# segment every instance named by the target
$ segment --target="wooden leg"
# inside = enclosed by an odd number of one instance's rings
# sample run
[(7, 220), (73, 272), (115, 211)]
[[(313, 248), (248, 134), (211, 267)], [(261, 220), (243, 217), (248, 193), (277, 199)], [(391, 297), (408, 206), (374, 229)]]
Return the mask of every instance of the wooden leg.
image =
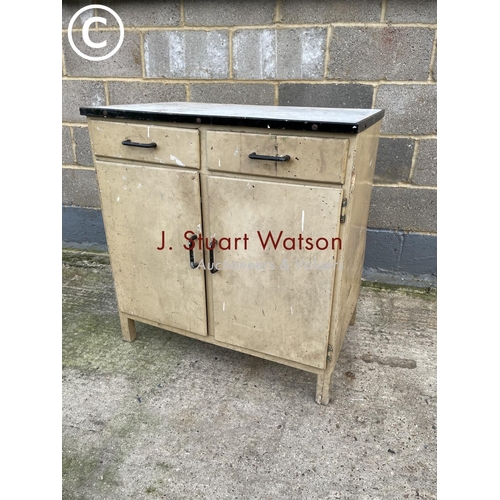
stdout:
[(333, 370), (326, 370), (318, 375), (317, 381), (316, 396), (316, 403), (324, 405), (328, 405), (330, 400), (330, 389), (332, 377)]
[(125, 314), (120, 312), (119, 314), (122, 331), (122, 335), (124, 340), (130, 342), (134, 341), (136, 337), (136, 333), (135, 324), (134, 320), (128, 318)]
[(351, 318), (349, 325), (351, 325), (351, 326), (355, 324), (356, 315), (357, 309), (357, 305), (356, 305)]

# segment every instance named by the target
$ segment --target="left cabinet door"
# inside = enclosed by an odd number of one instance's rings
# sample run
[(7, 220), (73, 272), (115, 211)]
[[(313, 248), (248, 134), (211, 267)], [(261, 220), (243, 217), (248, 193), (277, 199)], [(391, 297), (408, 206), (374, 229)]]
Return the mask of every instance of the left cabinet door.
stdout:
[[(95, 161), (106, 235), (119, 307), (119, 311), (136, 317), (156, 322), (175, 331), (184, 331), (207, 336), (205, 277), (203, 269), (193, 269), (190, 265), (190, 257), (185, 236), (185, 232), (199, 233), (202, 225), (199, 175), (197, 171), (132, 164), (122, 164), (103, 161)], [(202, 253), (194, 249), (194, 257), (200, 259)]]

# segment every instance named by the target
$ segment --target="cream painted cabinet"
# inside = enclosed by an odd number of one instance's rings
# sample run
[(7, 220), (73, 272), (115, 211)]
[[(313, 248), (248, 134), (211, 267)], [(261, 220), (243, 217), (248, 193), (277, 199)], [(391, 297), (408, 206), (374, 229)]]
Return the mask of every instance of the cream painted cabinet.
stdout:
[(134, 341), (136, 320), (208, 342), (318, 374), (316, 402), (329, 403), (332, 373), (349, 323), (354, 321), (362, 270), (371, 189), (383, 110), (372, 110), (250, 106), (191, 103), (167, 103), (80, 108), (88, 118), (103, 215), (124, 340)]

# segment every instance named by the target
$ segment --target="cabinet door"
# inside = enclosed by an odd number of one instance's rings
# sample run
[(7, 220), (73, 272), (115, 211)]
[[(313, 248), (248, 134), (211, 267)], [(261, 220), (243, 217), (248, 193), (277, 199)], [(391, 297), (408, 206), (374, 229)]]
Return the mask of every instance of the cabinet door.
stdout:
[[(319, 368), (325, 368), (330, 324), (336, 254), (339, 240), (332, 242), (338, 235), (342, 190), (338, 188), (300, 185), (209, 176), (207, 180), (209, 203), (209, 232), (220, 242), (214, 253), (214, 259), (221, 269), (211, 276), (214, 337), (219, 341)], [(235, 250), (235, 237), (244, 238), (245, 234), (248, 238), (246, 250), (241, 238)], [(281, 236), (276, 248), (269, 239), (264, 247), (270, 231), (275, 241)], [(307, 238), (311, 238), (313, 249), (307, 249)], [(295, 238), (295, 250), (292, 240), (284, 238)], [(231, 241), (231, 249), (224, 250)]]
[[(165, 326), (202, 335), (207, 335), (206, 318), (205, 279), (202, 269), (191, 269), (189, 253), (183, 246), (187, 243), (183, 236), (186, 231), (197, 232), (201, 227), (201, 211), (199, 173), (183, 169), (168, 169), (151, 166), (120, 164), (96, 161), (96, 165), (103, 215), (119, 308), (122, 312), (159, 323)], [(158, 250), (162, 245), (162, 232), (164, 232), (165, 249)]]

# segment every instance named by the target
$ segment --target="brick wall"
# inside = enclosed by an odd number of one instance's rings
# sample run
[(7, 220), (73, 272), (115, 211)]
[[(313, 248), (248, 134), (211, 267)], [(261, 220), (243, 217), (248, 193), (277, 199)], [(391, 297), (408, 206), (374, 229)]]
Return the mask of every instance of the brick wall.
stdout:
[[(63, 2), (63, 121), (62, 125), (63, 199), (63, 237), (66, 245), (102, 247), (105, 243), (97, 188), (85, 118), (79, 115), (79, 106), (143, 102), (180, 101), (305, 106), (382, 108), (386, 110), (380, 143), (370, 214), (365, 267), (420, 275), (436, 273), (436, 92), (437, 68), (436, 42), (436, 0), (309, 0), (257, 0), (237, 1), (233, 0), (117, 1), (102, 2), (118, 13), (125, 27), (124, 44), (112, 58), (102, 61), (86, 61), (74, 52), (68, 43), (67, 28), (70, 19), (78, 9), (93, 2)], [(107, 24), (93, 27), (90, 37), (93, 42), (107, 40), (110, 48), (115, 45), (119, 34), (118, 24), (109, 13), (99, 10), (98, 15), (107, 18)], [(74, 43), (84, 51), (80, 29), (87, 13), (75, 23)]]

